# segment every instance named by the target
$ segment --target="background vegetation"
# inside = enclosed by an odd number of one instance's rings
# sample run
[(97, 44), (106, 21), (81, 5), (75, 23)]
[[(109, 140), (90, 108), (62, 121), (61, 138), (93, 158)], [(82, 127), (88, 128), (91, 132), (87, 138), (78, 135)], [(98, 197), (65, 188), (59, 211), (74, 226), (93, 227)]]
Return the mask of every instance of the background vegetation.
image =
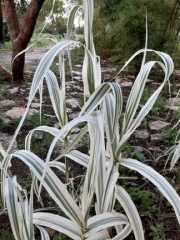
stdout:
[(167, 52), (171, 55), (176, 54), (177, 58), (179, 47), (179, 39), (180, 21), (179, 17), (180, 11), (180, 5), (179, 1), (173, 0), (151, 0), (153, 1), (145, 0), (127, 0), (129, 1), (121, 0), (97, 0), (95, 4), (94, 33), (96, 49), (99, 54), (105, 57), (111, 57), (112, 61), (122, 61), (123, 64), (135, 51), (144, 47), (145, 37), (145, 28), (146, 11), (148, 16), (148, 47), (154, 49)]

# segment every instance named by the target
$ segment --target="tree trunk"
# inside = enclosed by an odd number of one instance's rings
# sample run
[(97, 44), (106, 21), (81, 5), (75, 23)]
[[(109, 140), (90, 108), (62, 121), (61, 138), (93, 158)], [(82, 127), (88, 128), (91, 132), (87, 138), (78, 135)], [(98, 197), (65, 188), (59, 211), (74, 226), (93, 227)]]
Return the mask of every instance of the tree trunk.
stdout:
[(24, 73), (25, 57), (25, 53), (21, 54), (17, 57), (16, 56), (28, 46), (23, 44), (25, 43), (18, 41), (13, 41), (12, 44), (12, 77), (13, 81), (17, 82), (21, 82), (23, 81)]
[(0, 44), (4, 44), (4, 38), (3, 23), (3, 18), (2, 5), (2, 1), (0, 0)]
[(13, 52), (12, 55), (12, 75), (13, 81), (20, 82), (23, 80), (23, 75), (25, 60), (25, 54), (22, 54), (17, 57), (15, 56), (18, 54), (22, 51), (25, 50), (32, 36), (38, 16), (42, 6), (45, 1), (46, 0), (31, 0), (30, 4), (29, 4), (25, 13), (24, 16), (23, 20), (20, 27), (18, 20), (15, 7), (15, 4), (13, 0), (4, 0), (5, 4), (5, 9), (6, 19), (10, 36), (12, 43)]

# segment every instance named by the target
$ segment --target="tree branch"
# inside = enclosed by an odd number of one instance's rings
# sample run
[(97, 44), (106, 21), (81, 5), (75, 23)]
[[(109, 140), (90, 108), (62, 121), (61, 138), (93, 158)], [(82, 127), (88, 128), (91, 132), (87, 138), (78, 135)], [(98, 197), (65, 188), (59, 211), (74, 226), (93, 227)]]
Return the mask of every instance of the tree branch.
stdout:
[(12, 42), (13, 41), (18, 37), (20, 31), (19, 24), (16, 12), (14, 0), (4, 0), (5, 10), (6, 21), (8, 26), (9, 34)]
[(29, 39), (31, 38), (35, 27), (39, 12), (40, 12), (42, 6), (45, 1), (46, 0), (32, 0), (28, 6), (25, 14), (24, 17), (22, 24), (20, 28), (20, 32), (18, 41), (19, 40), (24, 42), (24, 44), (28, 44), (29, 43)]

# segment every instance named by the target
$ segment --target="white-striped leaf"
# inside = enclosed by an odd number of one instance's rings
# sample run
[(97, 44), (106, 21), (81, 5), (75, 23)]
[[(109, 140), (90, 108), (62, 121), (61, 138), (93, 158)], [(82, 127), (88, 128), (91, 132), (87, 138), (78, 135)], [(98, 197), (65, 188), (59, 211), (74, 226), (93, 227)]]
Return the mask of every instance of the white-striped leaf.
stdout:
[(121, 112), (122, 104), (122, 99), (121, 90), (117, 83), (104, 83), (97, 87), (97, 88), (90, 97), (81, 110), (79, 116), (86, 114), (90, 114), (102, 101), (105, 97), (107, 93), (111, 90), (113, 91), (115, 99), (116, 99), (115, 107), (117, 111), (117, 112), (113, 113), (115, 114), (113, 119), (115, 120), (113, 123), (113, 127), (115, 127), (117, 123), (118, 116)]
[(88, 123), (89, 124), (90, 144), (90, 157), (89, 161), (83, 189), (82, 200), (82, 211), (84, 219), (88, 219), (89, 210), (95, 190), (95, 189), (97, 182), (99, 171), (99, 167), (100, 157), (102, 153), (102, 145), (104, 138), (103, 132), (101, 131), (100, 124), (102, 124), (102, 116), (101, 112), (98, 111), (91, 114), (93, 121)]
[(92, 217), (88, 219), (87, 226), (88, 231), (87, 232), (85, 235), (87, 237), (92, 236), (90, 235), (94, 234), (99, 231), (110, 227), (123, 224), (125, 225), (129, 225), (129, 222), (125, 215), (124, 215), (120, 213), (102, 213), (104, 214), (97, 215)]
[(92, 56), (92, 61), (86, 51), (85, 54), (83, 63), (82, 76), (84, 84), (84, 92), (88, 98), (91, 95), (97, 87), (101, 84), (100, 71), (100, 62), (96, 55), (93, 38), (93, 31), (92, 27), (93, 23), (93, 14), (94, 4), (93, 0), (84, 0), (83, 3), (84, 15), (85, 19), (84, 30), (85, 44), (87, 48), (90, 52)]
[(70, 152), (70, 150), (74, 148), (75, 146), (79, 141), (80, 140), (81, 140), (83, 136), (87, 133), (88, 129), (88, 126), (85, 126), (80, 132), (77, 136), (76, 134), (75, 140), (74, 138), (73, 140), (62, 152), (55, 160), (55, 161), (60, 159), (66, 154)]
[[(32, 136), (35, 131), (41, 131), (49, 133), (55, 137), (59, 132), (60, 130), (56, 128), (52, 127), (44, 126), (40, 126), (30, 131), (26, 137), (25, 142), (25, 149), (30, 150)], [(65, 141), (61, 138), (59, 139), (63, 142)]]
[[(79, 225), (83, 227), (84, 223), (82, 219), (82, 215), (81, 211), (72, 198), (68, 192), (65, 186), (48, 166), (46, 168), (46, 172), (45, 176), (43, 180), (43, 185), (49, 194), (58, 205), (71, 220), (78, 223)], [(21, 150), (12, 154), (13, 157), (16, 157), (23, 161), (30, 169), (39, 180), (40, 182), (42, 181), (42, 177), (45, 166), (45, 164), (39, 157), (32, 153), (26, 150)]]
[(180, 159), (180, 141), (179, 143), (175, 148), (173, 151), (174, 151), (174, 152), (171, 162), (170, 169), (172, 170), (177, 161)]
[(35, 72), (32, 83), (29, 95), (27, 106), (23, 116), (15, 132), (12, 140), (8, 148), (7, 152), (9, 152), (11, 148), (13, 143), (16, 138), (19, 131), (22, 126), (25, 119), (27, 115), (32, 101), (44, 78), (46, 73), (51, 65), (56, 55), (64, 49), (70, 45), (74, 44), (76, 42), (74, 41), (73, 41), (68, 40), (58, 43), (54, 46), (44, 55), (39, 64)]
[(5, 152), (2, 146), (0, 144), (0, 162), (2, 157), (2, 160), (4, 158), (6, 153)]
[(51, 156), (51, 155), (56, 144), (59, 139), (65, 135), (75, 126), (80, 123), (87, 122), (93, 122), (93, 121), (92, 117), (88, 116), (82, 116), (80, 117), (79, 117), (73, 120), (64, 126), (55, 137), (51, 144), (50, 149), (49, 147), (48, 153), (46, 159), (46, 163), (44, 169), (43, 175), (41, 180), (42, 180), (39, 191), (41, 190), (41, 188), (43, 181), (44, 178), (46, 173), (46, 168), (50, 160)]
[(64, 173), (66, 172), (66, 168), (65, 164), (60, 162), (54, 161), (50, 161), (48, 164), (49, 167), (51, 168), (55, 168), (59, 170)]
[(111, 205), (112, 198), (114, 193), (114, 189), (118, 178), (119, 174), (116, 168), (112, 162), (110, 162), (106, 171), (105, 181), (104, 186), (104, 191), (102, 196), (101, 197), (101, 206), (100, 211), (101, 213), (106, 212), (111, 212), (112, 210), (112, 209), (110, 210), (109, 208)]
[(37, 225), (35, 226), (39, 229), (41, 237), (41, 240), (50, 240), (49, 236), (47, 232), (43, 227)]
[(67, 154), (65, 154), (63, 155), (74, 161), (78, 163), (87, 168), (88, 166), (89, 161), (90, 157), (85, 154), (80, 152), (76, 150), (73, 150)]
[[(24, 201), (19, 189), (20, 186), (17, 184), (16, 177), (12, 177), (14, 178), (6, 178), (5, 185), (5, 197), (8, 213), (9, 219), (10, 221), (13, 234), (16, 240), (20, 240), (29, 239), (30, 236), (30, 230), (34, 230), (30, 229), (30, 225), (28, 213), (28, 202), (26, 196)], [(31, 233), (32, 236), (34, 234), (32, 233)]]
[(82, 9), (82, 6), (76, 5), (72, 8), (72, 9), (68, 18), (67, 29), (67, 40), (70, 40), (72, 32), (73, 32), (74, 23), (76, 15), (77, 15), (78, 11)]
[[(9, 219), (11, 224), (11, 228), (14, 236), (16, 240), (17, 240), (21, 239), (20, 230), (20, 223), (19, 225), (20, 217), (20, 211), (19, 213), (17, 212), (18, 208), (17, 206), (18, 202), (18, 199), (17, 194), (14, 187), (13, 188), (12, 180), (11, 180), (7, 178), (5, 184), (5, 192), (4, 194), (6, 199), (6, 203), (8, 212)], [(14, 180), (15, 182), (15, 177)]]
[(37, 225), (41, 225), (55, 230), (62, 233), (66, 234), (68, 236), (73, 239), (81, 240), (81, 230), (80, 226), (76, 223), (71, 221), (71, 220), (65, 218), (54, 214), (41, 212), (37, 212), (33, 214), (33, 223)]
[(122, 240), (126, 238), (131, 232), (132, 230), (131, 225), (126, 225), (123, 230), (119, 233), (113, 238), (111, 239), (114, 240)]
[(122, 187), (118, 186), (116, 186), (117, 194), (117, 199), (123, 208), (129, 220), (135, 236), (136, 240), (144, 240), (144, 234), (141, 220), (137, 210), (132, 200), (129, 195)]
[(169, 183), (166, 179), (153, 169), (150, 167), (136, 160), (132, 159), (120, 159), (119, 163), (124, 166), (128, 168), (132, 169), (138, 172), (151, 181), (160, 191), (167, 199), (172, 205), (175, 211), (175, 213), (179, 223), (180, 225), (180, 198), (177, 193), (174, 189)]
[(135, 119), (133, 119), (136, 113), (136, 110), (139, 105), (140, 98), (142, 94), (142, 90), (144, 87), (145, 82), (148, 76), (151, 69), (156, 62), (154, 61), (149, 62), (145, 64), (142, 68), (142, 72), (140, 72), (135, 82), (127, 103), (127, 105), (122, 127), (120, 143), (119, 141), (117, 148), (116, 158), (118, 158), (120, 153), (121, 153), (121, 149), (124, 143), (125, 143), (135, 130), (140, 124), (147, 114), (148, 114), (160, 93), (167, 81), (169, 81), (169, 77), (173, 70), (173, 66), (172, 59), (166, 54), (160, 53), (159, 51), (159, 55), (162, 55), (162, 58), (164, 62), (164, 64), (160, 62), (157, 62), (162, 68), (165, 74), (164, 80), (162, 84), (160, 86), (152, 95), (148, 100), (139, 113)]
[[(60, 88), (56, 77), (54, 73), (50, 70), (48, 70), (45, 76), (49, 92), (49, 94), (54, 111), (59, 122), (61, 127), (65, 125), (67, 122), (66, 104), (65, 101), (65, 83), (63, 79), (61, 82), (61, 88)], [(63, 64), (64, 66), (64, 63)]]

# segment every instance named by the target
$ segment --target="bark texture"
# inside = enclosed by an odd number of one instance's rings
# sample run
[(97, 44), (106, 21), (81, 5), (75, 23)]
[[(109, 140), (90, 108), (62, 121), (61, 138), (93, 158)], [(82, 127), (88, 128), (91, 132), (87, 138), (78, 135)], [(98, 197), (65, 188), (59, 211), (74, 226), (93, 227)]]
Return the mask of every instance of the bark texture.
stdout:
[(3, 19), (2, 4), (2, 0), (0, 0), (0, 43), (3, 44), (4, 44), (4, 39), (3, 24)]
[(5, 11), (6, 19), (10, 36), (12, 43), (12, 77), (13, 81), (20, 82), (23, 80), (23, 75), (25, 60), (25, 53), (20, 55), (17, 58), (16, 55), (18, 54), (26, 48), (33, 34), (37, 19), (40, 11), (45, 0), (31, 0), (30, 4), (28, 6), (23, 18), (21, 25), (20, 24), (17, 17), (15, 5), (14, 0), (4, 0), (5, 6)]

